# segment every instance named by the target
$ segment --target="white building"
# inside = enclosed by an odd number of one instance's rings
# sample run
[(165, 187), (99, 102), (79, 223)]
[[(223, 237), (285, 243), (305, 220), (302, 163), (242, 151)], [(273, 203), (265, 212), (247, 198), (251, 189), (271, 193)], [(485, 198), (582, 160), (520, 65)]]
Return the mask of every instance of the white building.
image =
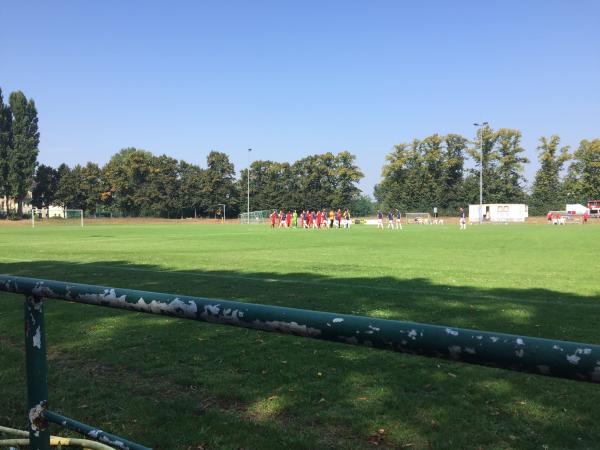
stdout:
[[(484, 222), (524, 222), (528, 216), (528, 205), (524, 204), (482, 204), (482, 217)], [(469, 221), (472, 223), (478, 223), (480, 219), (480, 204), (469, 205)]]
[(590, 213), (590, 209), (580, 204), (567, 204), (566, 207), (565, 211), (567, 212), (567, 215), (582, 215), (587, 212), (588, 214)]

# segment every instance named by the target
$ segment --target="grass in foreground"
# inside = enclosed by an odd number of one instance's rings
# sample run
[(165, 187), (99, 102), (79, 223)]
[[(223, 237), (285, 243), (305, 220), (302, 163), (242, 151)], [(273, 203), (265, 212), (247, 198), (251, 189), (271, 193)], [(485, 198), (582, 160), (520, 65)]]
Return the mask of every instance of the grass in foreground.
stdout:
[[(259, 332), (53, 301), (47, 302), (51, 408), (70, 416), (159, 449), (401, 448), (434, 449), (593, 449), (600, 443), (598, 386)], [(331, 231), (275, 230), (250, 226), (100, 225), (83, 228), (0, 228), (0, 269), (1, 273), (246, 301), (482, 329), (600, 344), (597, 325), (600, 302), (596, 256), (600, 250), (596, 226), (557, 227), (528, 225), (472, 227), (462, 234), (455, 226), (435, 227), (408, 226), (402, 233), (365, 227)], [(0, 293), (0, 424), (25, 427), (25, 401), (21, 298)]]

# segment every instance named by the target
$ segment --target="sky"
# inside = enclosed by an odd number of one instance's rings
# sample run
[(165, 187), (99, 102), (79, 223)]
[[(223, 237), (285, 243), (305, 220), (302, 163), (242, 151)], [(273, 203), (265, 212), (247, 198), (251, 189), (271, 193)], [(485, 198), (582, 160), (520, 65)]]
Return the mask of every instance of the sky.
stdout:
[(18, 1), (0, 0), (0, 86), (6, 99), (11, 91), (20, 90), (35, 100), (39, 114), (41, 136), (39, 162), (52, 165), (105, 162), (119, 149), (132, 146), (205, 166), (206, 156), (212, 149), (228, 153), (238, 170), (247, 166), (250, 158), (292, 162), (312, 153), (351, 151), (366, 176), (359, 186), (370, 196), (392, 145), (437, 133), (458, 133), (474, 139), (476, 121), (488, 121), (492, 127), (521, 129), (527, 154), (534, 162), (525, 171), (531, 183), (537, 167), (536, 148), (539, 137), (560, 134), (563, 143), (575, 147), (581, 139), (600, 138), (600, 0), (486, 1), (327, 1), (256, 0), (238, 1)]

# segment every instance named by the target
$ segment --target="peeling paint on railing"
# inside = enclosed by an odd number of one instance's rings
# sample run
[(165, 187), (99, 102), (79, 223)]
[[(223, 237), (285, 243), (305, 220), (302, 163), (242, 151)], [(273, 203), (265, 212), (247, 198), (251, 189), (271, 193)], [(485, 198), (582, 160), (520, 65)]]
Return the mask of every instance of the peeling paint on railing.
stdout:
[(600, 346), (587, 344), (416, 323), (238, 302), (124, 289), (0, 275), (0, 290), (18, 293), (147, 313), (157, 314), (294, 335), (408, 353), (449, 359), (464, 362), (576, 380), (600, 383)]

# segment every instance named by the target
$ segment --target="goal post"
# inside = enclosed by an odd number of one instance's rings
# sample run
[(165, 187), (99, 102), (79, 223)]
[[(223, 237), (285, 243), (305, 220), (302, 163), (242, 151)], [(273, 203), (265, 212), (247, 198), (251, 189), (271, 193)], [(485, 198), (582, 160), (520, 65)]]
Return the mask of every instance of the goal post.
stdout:
[(408, 224), (430, 224), (431, 222), (431, 217), (429, 213), (414, 212), (412, 213), (406, 213), (405, 216), (407, 225)]
[(248, 213), (246, 212), (240, 214), (240, 224), (263, 224), (268, 223), (271, 211), (267, 210), (261, 210), (259, 211), (252, 211)]
[(32, 208), (31, 213), (31, 223), (33, 228), (42, 224), (61, 225), (77, 225), (84, 228), (84, 213), (82, 209), (56, 208)]

